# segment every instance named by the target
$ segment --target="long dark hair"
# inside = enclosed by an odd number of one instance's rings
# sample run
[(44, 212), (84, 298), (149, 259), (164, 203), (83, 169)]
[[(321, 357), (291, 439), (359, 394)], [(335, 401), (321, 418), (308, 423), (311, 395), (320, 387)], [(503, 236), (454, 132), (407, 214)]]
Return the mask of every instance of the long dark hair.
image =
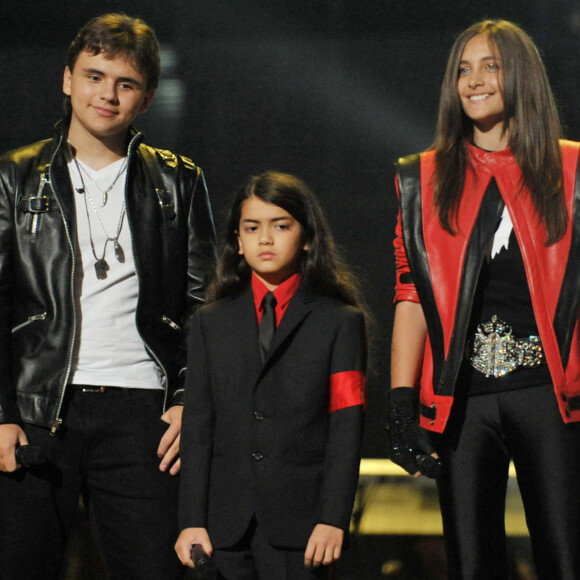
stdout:
[(476, 35), (484, 35), (499, 53), (502, 75), (500, 83), (504, 105), (503, 132), (508, 134), (510, 148), (522, 172), (521, 186), (529, 191), (539, 217), (547, 231), (547, 245), (557, 242), (566, 232), (567, 214), (564, 196), (561, 158), (558, 140), (561, 135), (561, 127), (555, 102), (539, 52), (528, 35), (519, 26), (504, 20), (485, 20), (470, 27), (457, 38), (451, 50), (441, 90), (436, 136), (433, 147), (436, 157), (436, 168), (434, 178), (434, 198), (441, 226), (450, 233), (454, 233), (452, 222), (456, 220), (468, 165), (465, 142), (472, 138), (473, 124), (463, 111), (457, 87), (460, 61), (466, 44)]
[(224, 248), (213, 279), (206, 294), (206, 300), (211, 301), (225, 296), (239, 293), (249, 281), (251, 270), (243, 256), (238, 253), (239, 248), (237, 235), (243, 202), (253, 196), (282, 208), (301, 224), (303, 243), (308, 245), (308, 249), (301, 252), (300, 269), (304, 283), (317, 292), (339, 298), (352, 305), (362, 308), (362, 302), (356, 281), (346, 266), (339, 254), (323, 212), (315, 196), (302, 180), (292, 175), (272, 171), (268, 171), (260, 175), (251, 177), (236, 195), (232, 203), (227, 224)]

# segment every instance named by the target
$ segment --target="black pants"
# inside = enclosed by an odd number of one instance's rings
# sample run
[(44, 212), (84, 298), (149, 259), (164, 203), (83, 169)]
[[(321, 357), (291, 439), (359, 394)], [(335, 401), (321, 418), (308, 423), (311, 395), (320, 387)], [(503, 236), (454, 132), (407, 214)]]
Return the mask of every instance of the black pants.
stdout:
[(445, 433), (435, 438), (435, 443), (444, 465), (443, 474), (438, 483), (450, 579), (507, 579), (508, 575), (504, 518), (509, 462), (513, 458), (529, 531), (538, 578), (544, 580), (578, 580), (580, 576), (580, 425), (564, 423), (558, 410), (553, 386), (540, 386), (498, 394), (474, 396), (464, 401), (458, 400)]
[(297, 550), (276, 548), (267, 540), (254, 517), (243, 538), (232, 548), (214, 550), (212, 557), (219, 572), (218, 577), (222, 580), (293, 580), (324, 579), (329, 580), (333, 578), (332, 571), (333, 566), (323, 566), (309, 569), (304, 566), (304, 549)]
[(63, 425), (57, 436), (50, 436), (47, 429), (31, 426), (24, 427), (31, 444), (40, 445), (47, 449), (51, 461), (42, 467), (23, 469), (13, 474), (0, 474), (0, 577), (4, 580), (45, 580), (58, 578), (64, 552), (81, 492), (88, 512), (93, 535), (103, 554), (111, 580), (164, 580), (182, 578), (184, 571), (172, 548), (178, 533), (176, 520), (178, 479), (158, 470), (157, 446), (168, 425), (160, 420), (163, 392), (140, 389), (109, 389), (104, 394), (86, 393), (72, 389), (67, 398)]

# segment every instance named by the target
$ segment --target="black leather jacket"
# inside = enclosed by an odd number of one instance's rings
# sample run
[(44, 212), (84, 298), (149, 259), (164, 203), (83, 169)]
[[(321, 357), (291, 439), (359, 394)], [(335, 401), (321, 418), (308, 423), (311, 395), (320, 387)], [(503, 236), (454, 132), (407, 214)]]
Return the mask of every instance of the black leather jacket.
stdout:
[[(57, 124), (55, 137), (12, 152), (0, 157), (0, 423), (30, 423), (57, 429), (61, 422), (60, 413), (71, 370), (79, 318), (78, 301), (74, 286), (77, 249), (74, 196), (66, 163), (68, 122)], [(150, 355), (160, 367), (166, 389), (164, 408), (182, 402), (182, 383), (186, 356), (184, 327), (203, 297), (206, 281), (215, 264), (216, 252), (215, 232), (209, 200), (201, 170), (188, 159), (148, 147), (142, 143), (142, 135), (131, 129), (126, 194), (126, 214), (131, 233), (139, 290), (136, 320), (138, 330)]]

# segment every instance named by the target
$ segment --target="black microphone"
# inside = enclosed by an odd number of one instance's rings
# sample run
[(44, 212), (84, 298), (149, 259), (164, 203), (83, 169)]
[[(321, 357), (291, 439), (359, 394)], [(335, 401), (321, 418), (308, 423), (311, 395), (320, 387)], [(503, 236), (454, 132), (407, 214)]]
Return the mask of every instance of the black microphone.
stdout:
[(45, 451), (42, 447), (34, 445), (21, 445), (16, 448), (15, 455), (17, 464), (21, 467), (26, 467), (37, 466), (45, 463), (47, 459)]
[(439, 459), (427, 454), (418, 454), (416, 457), (416, 463), (419, 470), (423, 475), (430, 478), (437, 479), (441, 475), (442, 469), (442, 463)]
[(191, 558), (193, 562), (199, 579), (210, 579), (215, 578), (215, 566), (209, 555), (205, 552), (200, 544), (193, 544), (191, 548)]

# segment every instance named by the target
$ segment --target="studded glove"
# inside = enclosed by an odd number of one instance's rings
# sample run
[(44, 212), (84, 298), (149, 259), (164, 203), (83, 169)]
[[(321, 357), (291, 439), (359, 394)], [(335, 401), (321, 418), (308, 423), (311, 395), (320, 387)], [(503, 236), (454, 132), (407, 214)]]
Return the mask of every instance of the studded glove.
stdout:
[(418, 425), (418, 400), (415, 391), (412, 387), (400, 387), (391, 389), (389, 399), (389, 418), (387, 430), (390, 436), (389, 458), (412, 475), (419, 471), (428, 477), (435, 478), (441, 474), (441, 461), (431, 456), (435, 450), (430, 440), (429, 432)]

